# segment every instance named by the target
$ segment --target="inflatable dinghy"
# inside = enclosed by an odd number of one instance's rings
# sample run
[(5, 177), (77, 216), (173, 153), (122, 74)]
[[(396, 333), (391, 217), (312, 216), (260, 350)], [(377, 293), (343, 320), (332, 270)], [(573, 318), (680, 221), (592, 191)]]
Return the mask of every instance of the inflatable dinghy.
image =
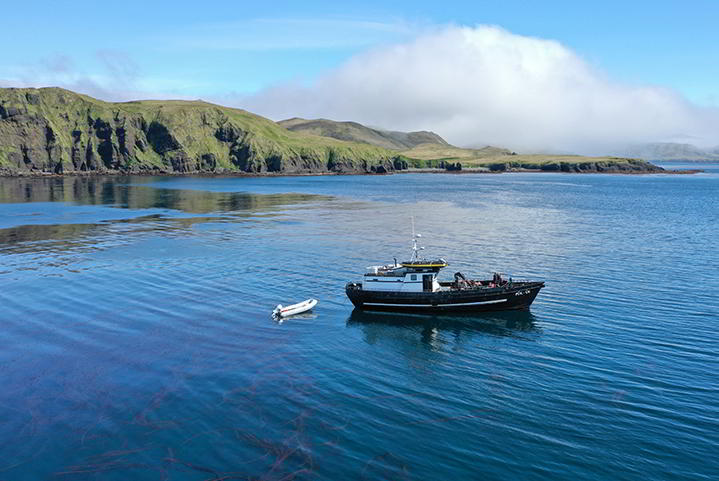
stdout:
[(287, 306), (278, 305), (272, 312), (273, 317), (278, 318), (283, 318), (294, 315), (303, 313), (308, 311), (312, 309), (317, 305), (318, 301), (315, 299), (309, 299), (302, 302), (295, 304)]

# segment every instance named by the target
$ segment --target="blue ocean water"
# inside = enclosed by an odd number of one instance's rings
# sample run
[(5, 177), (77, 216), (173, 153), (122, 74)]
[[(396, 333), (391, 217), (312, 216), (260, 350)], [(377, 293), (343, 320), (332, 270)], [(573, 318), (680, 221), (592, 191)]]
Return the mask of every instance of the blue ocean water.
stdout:
[[(0, 480), (409, 479), (706, 480), (719, 478), (719, 255), (719, 168), (709, 165), (704, 174), (631, 176), (554, 174), (337, 176), (253, 178), (148, 177), (0, 179)], [(412, 215), (429, 254), (448, 259), (447, 277), (457, 270), (478, 278), (498, 269), (517, 278), (543, 279), (547, 285), (528, 312), (455, 317), (357, 313), (344, 295), (344, 283), (358, 279), (366, 266), (409, 256)], [(321, 300), (314, 312), (277, 323), (269, 317), (273, 306), (310, 297)]]

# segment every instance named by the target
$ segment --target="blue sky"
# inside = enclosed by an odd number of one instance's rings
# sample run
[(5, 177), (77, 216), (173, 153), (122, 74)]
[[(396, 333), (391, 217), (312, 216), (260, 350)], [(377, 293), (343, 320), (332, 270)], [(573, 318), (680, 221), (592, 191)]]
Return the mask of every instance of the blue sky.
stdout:
[(719, 103), (719, 1), (672, 2), (660, 1), (548, 2), (514, 1), (494, 2), (400, 1), (390, 2), (280, 2), (176, 2), (130, 1), (111, 3), (79, 1), (57, 8), (57, 2), (39, 1), (12, 2), (4, 7), (0, 48), (0, 78), (11, 77), (19, 71), (65, 58), (68, 67), (89, 75), (106, 75), (104, 67), (97, 59), (98, 50), (122, 52), (133, 64), (148, 89), (193, 96), (220, 95), (227, 91), (248, 92), (276, 82), (295, 78), (308, 79), (338, 64), (351, 55), (373, 45), (399, 41), (428, 26), (448, 24), (470, 25), (481, 24), (498, 25), (514, 33), (558, 40), (613, 77), (628, 82), (652, 83), (675, 88), (698, 103)]
[[(109, 100), (137, 98), (200, 98), (250, 108), (273, 118), (290, 113), (276, 108), (280, 100), (291, 103), (309, 97), (296, 86), (305, 85), (313, 89), (309, 98), (320, 98), (329, 81), (346, 75), (348, 63), (364, 63), (368, 69), (378, 69), (368, 58), (375, 52), (389, 52), (397, 45), (410, 45), (409, 50), (421, 56), (422, 38), (445, 43), (439, 57), (452, 54), (451, 32), (459, 27), (496, 26), (506, 33), (501, 40), (512, 44), (527, 39), (538, 39), (536, 45), (526, 45), (510, 55), (531, 56), (536, 49), (552, 49), (543, 41), (554, 40), (563, 48), (558, 57), (571, 57), (569, 66), (557, 58), (548, 64), (566, 68), (562, 82), (569, 76), (587, 76), (585, 70), (592, 69), (591, 81), (583, 81), (585, 104), (589, 86), (600, 82), (607, 91), (624, 89), (622, 95), (609, 97), (608, 103), (632, 103), (632, 95), (642, 97), (647, 107), (658, 103), (652, 96), (663, 95), (664, 108), (647, 117), (646, 121), (669, 116), (684, 119), (681, 124), (664, 125), (659, 131), (643, 133), (643, 138), (662, 140), (702, 137), (691, 127), (715, 116), (719, 103), (719, 1), (552, 2), (510, 1), (499, 2), (461, 1), (330, 2), (326, 1), (286, 2), (200, 2), (134, 1), (103, 3), (80, 0), (58, 7), (56, 2), (28, 0), (5, 5), (0, 36), (0, 86), (32, 86), (59, 85)], [(470, 127), (457, 128), (457, 112), (436, 121), (436, 112), (423, 118), (411, 111), (413, 122), (399, 115), (381, 116), (364, 115), (356, 108), (337, 109), (323, 98), (326, 109), (300, 108), (297, 115), (343, 116), (393, 128), (418, 128), (442, 125), (454, 137), (467, 144)], [(486, 33), (471, 32), (476, 49), (462, 53), (467, 58), (486, 53)], [(490, 86), (468, 88), (464, 96), (480, 97)], [(581, 113), (557, 113), (563, 120), (557, 131)], [(439, 91), (424, 89), (421, 77), (413, 80), (424, 95)], [(541, 88), (538, 83), (516, 85), (522, 91)], [(397, 60), (411, 70), (415, 64), (405, 56)], [(559, 140), (546, 148), (571, 148)], [(352, 95), (352, 85), (334, 96)], [(457, 75), (462, 75), (462, 63), (457, 63)], [(453, 89), (451, 78), (443, 88)], [(295, 88), (293, 98), (287, 91)]]

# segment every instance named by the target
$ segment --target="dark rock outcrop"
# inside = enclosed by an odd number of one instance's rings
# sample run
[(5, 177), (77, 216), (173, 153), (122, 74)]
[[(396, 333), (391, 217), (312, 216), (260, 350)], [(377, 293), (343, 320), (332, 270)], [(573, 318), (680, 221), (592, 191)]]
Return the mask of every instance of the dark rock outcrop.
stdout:
[(438, 167), (444, 169), (448, 171), (461, 171), (462, 169), (462, 164), (459, 162), (440, 161), (438, 165)]
[(375, 146), (325, 139), (288, 131), (269, 120), (242, 110), (221, 107), (203, 102), (169, 101), (150, 101), (119, 103), (108, 103), (58, 88), (40, 89), (0, 89), (0, 174), (9, 175), (88, 173), (228, 173), (235, 172), (258, 173), (351, 173), (388, 172), (406, 167), (407, 162), (395, 153)]
[(516, 161), (498, 162), (491, 163), (487, 165), (490, 171), (495, 172), (518, 171), (534, 171), (553, 172), (576, 173), (661, 173), (666, 171), (662, 168), (645, 161), (638, 159), (618, 158), (602, 161), (588, 161), (579, 159), (575, 161), (560, 160), (541, 162), (520, 162)]

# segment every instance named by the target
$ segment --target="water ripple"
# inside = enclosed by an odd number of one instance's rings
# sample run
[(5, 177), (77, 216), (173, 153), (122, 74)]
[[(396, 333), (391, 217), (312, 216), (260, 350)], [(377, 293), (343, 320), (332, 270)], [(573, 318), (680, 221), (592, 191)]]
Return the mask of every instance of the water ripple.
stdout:
[[(501, 175), (260, 178), (193, 178), (0, 179), (0, 270), (3, 331), (0, 337), (0, 364), (5, 394), (0, 398), (2, 479), (217, 479), (226, 476), (269, 479), (505, 479), (708, 479), (719, 469), (713, 453), (719, 441), (717, 319), (719, 315), (717, 265), (711, 248), (718, 234), (717, 177), (667, 176), (643, 177), (519, 174)], [(428, 252), (448, 258), (452, 271), (477, 276), (499, 269), (516, 277), (542, 278), (548, 283), (529, 312), (477, 316), (368, 314), (354, 311), (344, 294), (344, 283), (357, 278), (365, 267), (408, 253), (409, 216), (415, 216)], [(278, 323), (269, 317), (273, 305), (319, 297), (315, 312)]]

